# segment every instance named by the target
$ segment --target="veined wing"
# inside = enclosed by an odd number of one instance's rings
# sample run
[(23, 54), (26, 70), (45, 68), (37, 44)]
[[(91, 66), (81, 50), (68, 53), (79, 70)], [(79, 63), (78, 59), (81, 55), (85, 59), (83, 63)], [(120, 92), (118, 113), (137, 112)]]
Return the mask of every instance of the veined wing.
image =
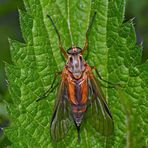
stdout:
[(66, 86), (63, 80), (62, 80), (59, 87), (57, 94), (57, 99), (56, 97), (55, 103), (53, 115), (51, 120), (50, 129), (51, 136), (54, 141), (57, 141), (63, 138), (64, 138), (64, 137), (67, 133), (70, 127), (72, 122), (70, 113), (70, 105), (68, 101), (67, 90)]
[(90, 104), (88, 106), (88, 111), (90, 115), (90, 118), (92, 126), (101, 134), (105, 136), (108, 136), (112, 134), (114, 130), (114, 125), (111, 113), (108, 106), (102, 91), (99, 85), (99, 83), (98, 81), (93, 74), (90, 75), (92, 75), (89, 79), (88, 77), (89, 93), (89, 98)]

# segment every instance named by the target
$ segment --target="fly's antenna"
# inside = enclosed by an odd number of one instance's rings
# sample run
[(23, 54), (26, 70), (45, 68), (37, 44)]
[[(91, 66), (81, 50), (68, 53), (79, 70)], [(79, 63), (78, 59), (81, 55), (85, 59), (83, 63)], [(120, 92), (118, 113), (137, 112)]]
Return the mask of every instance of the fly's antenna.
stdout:
[(90, 22), (89, 23), (88, 30), (87, 28), (86, 36), (87, 36), (90, 29), (91, 28), (94, 21), (96, 15), (96, 11), (95, 10), (93, 17), (92, 17)]
[(55, 25), (55, 24), (52, 19), (48, 14), (47, 16), (50, 20), (53, 26), (55, 31), (57, 34), (59, 42), (59, 47), (61, 51), (66, 59), (68, 58), (68, 56), (66, 52), (62, 46), (61, 38), (56, 26)]
[(86, 32), (86, 37), (85, 44), (83, 48), (82, 53), (83, 54), (88, 47), (88, 34), (92, 26), (96, 15), (96, 11), (95, 11), (93, 16), (90, 21), (89, 24), (88, 28)]
[(59, 42), (61, 45), (61, 38), (59, 33), (52, 19), (48, 14), (47, 16), (50, 20), (58, 36)]

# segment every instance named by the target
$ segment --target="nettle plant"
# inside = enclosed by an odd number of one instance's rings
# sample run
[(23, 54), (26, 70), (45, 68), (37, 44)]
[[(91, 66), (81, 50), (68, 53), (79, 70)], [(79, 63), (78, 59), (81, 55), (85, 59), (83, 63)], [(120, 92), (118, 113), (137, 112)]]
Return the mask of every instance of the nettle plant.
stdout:
[[(31, 0), (24, 0), (26, 11), (19, 10), (20, 18), (20, 24), (24, 40), (24, 44), (10, 39), (11, 58), (12, 57), (13, 64), (6, 64), (6, 71), (9, 84), (9, 91), (11, 95), (11, 99), (7, 104), (11, 123), (9, 127), (4, 130), (5, 134), (12, 143), (12, 147), (46, 147), (88, 147), (86, 148), (95, 147), (139, 147), (145, 147), (147, 143), (146, 135), (148, 135), (148, 128), (147, 124), (148, 120), (148, 110), (146, 110), (148, 103), (147, 99), (148, 97), (148, 62), (141, 64), (141, 58), (142, 46), (136, 44), (136, 36), (132, 21), (124, 22), (125, 0), (105, 0), (71, 1)], [(54, 21), (60, 34), (63, 47), (67, 49), (71, 46), (71, 42), (80, 47), (83, 47), (85, 40), (85, 34), (89, 24), (90, 19), (94, 12), (97, 12), (97, 14), (92, 28), (88, 36), (89, 45), (87, 54), (83, 57), (87, 57), (87, 63), (94, 66), (100, 71), (100, 75), (107, 80), (116, 83), (122, 83), (125, 87), (119, 89), (103, 87), (107, 83), (101, 82), (103, 91), (105, 95), (114, 120), (114, 135), (107, 137), (103, 136), (96, 131), (91, 125), (91, 122), (86, 118), (83, 122), (81, 129), (81, 142), (77, 143), (77, 132), (75, 129), (75, 125), (72, 126), (65, 138), (57, 142), (52, 142), (49, 131), (51, 118), (53, 110), (54, 102), (56, 95), (56, 91), (52, 92), (44, 101), (36, 102), (37, 97), (41, 96), (50, 86), (53, 80), (55, 72), (63, 69), (65, 62), (58, 47), (58, 38), (52, 25), (46, 15), (50, 15)], [(94, 114), (94, 121), (98, 117)]]

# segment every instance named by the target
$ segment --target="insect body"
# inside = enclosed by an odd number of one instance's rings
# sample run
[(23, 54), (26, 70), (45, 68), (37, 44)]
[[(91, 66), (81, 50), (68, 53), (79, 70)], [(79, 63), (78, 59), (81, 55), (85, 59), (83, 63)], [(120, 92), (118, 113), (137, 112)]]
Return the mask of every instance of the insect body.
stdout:
[[(98, 73), (99, 78), (103, 80), (100, 76), (95, 67), (90, 67), (85, 61), (82, 56), (85, 50), (87, 49), (88, 45), (87, 35), (90, 28), (95, 17), (96, 13), (95, 13), (89, 25), (86, 35), (86, 40), (85, 45), (83, 49), (73, 46), (67, 50), (67, 53), (63, 48), (61, 42), (60, 36), (50, 16), (48, 16), (52, 23), (57, 34), (59, 38), (59, 46), (64, 56), (67, 61), (63, 70), (60, 74), (61, 74), (61, 79), (56, 99), (52, 118), (50, 128), (51, 136), (53, 140), (58, 140), (64, 138), (72, 124), (74, 122), (76, 126), (78, 133), (78, 140), (80, 140), (80, 128), (81, 124), (86, 112), (90, 111), (90, 120), (93, 122), (89, 123), (98, 131), (103, 135), (107, 136), (113, 133), (113, 120), (106, 101), (98, 82), (94, 75), (92, 71), (96, 69), (97, 75)], [(57, 75), (56, 75), (52, 85), (50, 89), (41, 97), (37, 101), (45, 97), (54, 89), (54, 85)]]
[(77, 126), (79, 126), (81, 123), (82, 117), (83, 119), (83, 114), (86, 110), (86, 105), (88, 93), (87, 79), (86, 70), (86, 62), (85, 64), (82, 58), (78, 53), (79, 48), (76, 48), (74, 47), (69, 50), (72, 52), (69, 57), (69, 59), (66, 65), (62, 74), (62, 76), (67, 86), (68, 98), (69, 101), (71, 105), (71, 109), (72, 115)]

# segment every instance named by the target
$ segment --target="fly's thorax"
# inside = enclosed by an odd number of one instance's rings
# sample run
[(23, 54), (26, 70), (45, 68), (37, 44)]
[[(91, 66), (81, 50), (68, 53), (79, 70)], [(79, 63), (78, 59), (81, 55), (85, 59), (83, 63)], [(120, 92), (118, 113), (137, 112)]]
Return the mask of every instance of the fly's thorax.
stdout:
[(84, 60), (81, 54), (76, 54), (72, 55), (69, 55), (68, 62), (67, 60), (67, 65), (68, 71), (70, 71), (74, 77), (74, 78), (79, 79), (82, 75), (82, 74), (85, 69), (85, 67)]

